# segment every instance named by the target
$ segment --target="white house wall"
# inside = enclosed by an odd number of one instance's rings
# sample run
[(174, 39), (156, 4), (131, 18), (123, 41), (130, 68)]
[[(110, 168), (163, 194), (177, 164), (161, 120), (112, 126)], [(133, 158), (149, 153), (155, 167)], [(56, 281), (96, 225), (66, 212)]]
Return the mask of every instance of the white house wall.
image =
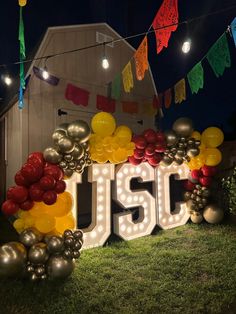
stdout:
[[(114, 48), (106, 47), (106, 52), (111, 65), (107, 72), (101, 66), (101, 59), (103, 54), (102, 47), (98, 47), (91, 49), (69, 54), (66, 54), (53, 58), (47, 60), (47, 68), (54, 75), (60, 78), (60, 84), (55, 87), (50, 85), (34, 76), (31, 68), (31, 78), (25, 94), (25, 108), (20, 112), (16, 104), (7, 112), (8, 124), (8, 153), (7, 176), (7, 187), (13, 184), (14, 176), (25, 160), (28, 153), (35, 151), (42, 151), (48, 146), (52, 145), (51, 135), (56, 125), (62, 122), (75, 120), (81, 117), (90, 122), (91, 117), (97, 112), (96, 105), (96, 94), (107, 96), (107, 83), (113, 80), (116, 74), (121, 72), (124, 67), (134, 54), (134, 51), (124, 42), (122, 41), (114, 44)], [(113, 38), (117, 38), (117, 34), (104, 24), (98, 24), (95, 26), (82, 26), (55, 28), (49, 29), (37, 54), (36, 57), (43, 56), (91, 45), (96, 44), (96, 31), (112, 36)], [(144, 80), (140, 82), (135, 79), (134, 63), (132, 64), (134, 79), (134, 89), (128, 94), (122, 92), (121, 100), (137, 101), (144, 104), (151, 100), (155, 92), (150, 73), (147, 73)], [(142, 113), (137, 115), (130, 115), (122, 112), (121, 104), (117, 103), (115, 116), (117, 120), (117, 124), (125, 124), (130, 126), (134, 132), (140, 133), (144, 128), (153, 127), (153, 117), (144, 116)], [(75, 85), (90, 91), (89, 103), (88, 107), (77, 106), (66, 100), (64, 95), (67, 83), (71, 83)], [(59, 108), (68, 111), (68, 116), (58, 117), (57, 112)], [(34, 63), (35, 66), (43, 67), (45, 62), (43, 59)], [(138, 120), (144, 120), (144, 126), (137, 123)]]

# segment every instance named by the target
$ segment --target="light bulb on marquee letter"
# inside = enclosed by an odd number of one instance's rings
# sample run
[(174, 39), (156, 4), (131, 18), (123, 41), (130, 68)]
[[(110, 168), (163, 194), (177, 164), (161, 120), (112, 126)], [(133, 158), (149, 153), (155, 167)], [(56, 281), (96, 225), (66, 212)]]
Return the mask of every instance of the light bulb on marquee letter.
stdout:
[(75, 219), (75, 226), (77, 226), (77, 213), (78, 209), (77, 200), (77, 184), (81, 183), (82, 181), (82, 175), (75, 172), (74, 172), (72, 176), (68, 179), (66, 181), (66, 191), (67, 191), (72, 194), (73, 202), (72, 213)]
[(170, 196), (169, 179), (171, 175), (175, 174), (175, 179), (179, 180), (183, 180), (188, 178), (189, 172), (189, 168), (183, 164), (179, 166), (173, 164), (169, 166), (164, 166), (160, 165), (158, 168), (156, 173), (157, 177), (157, 223), (161, 228), (165, 229), (169, 229), (186, 224), (190, 216), (185, 202), (176, 203), (176, 207), (174, 211), (171, 212), (170, 203)]
[(94, 164), (89, 167), (88, 174), (88, 181), (92, 183), (92, 221), (89, 227), (85, 229), (82, 229), (84, 233), (84, 241), (83, 248), (89, 248), (98, 246), (102, 246), (110, 235), (111, 231), (111, 180), (114, 180), (114, 164)]
[(114, 214), (113, 218), (114, 220), (114, 233), (116, 234), (125, 240), (129, 240), (151, 234), (156, 224), (156, 218), (155, 199), (148, 191), (144, 190), (132, 191), (130, 188), (130, 181), (134, 178), (140, 178), (141, 183), (142, 182), (154, 181), (155, 176), (153, 168), (147, 163), (143, 163), (137, 166), (128, 163), (116, 167), (116, 177), (115, 186), (113, 192), (113, 198), (124, 208), (139, 207), (139, 219), (135, 222), (132, 221), (132, 213), (128, 211), (121, 213)]

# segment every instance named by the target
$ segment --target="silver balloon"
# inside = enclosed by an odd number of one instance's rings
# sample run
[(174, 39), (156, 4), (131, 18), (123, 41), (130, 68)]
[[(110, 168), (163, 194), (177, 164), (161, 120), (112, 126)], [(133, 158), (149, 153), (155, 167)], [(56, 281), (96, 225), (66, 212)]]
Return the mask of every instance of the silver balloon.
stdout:
[(28, 259), (31, 263), (36, 264), (43, 264), (47, 261), (49, 256), (47, 251), (47, 247), (45, 243), (41, 242), (38, 243), (32, 246), (29, 250), (28, 255)]
[(69, 125), (69, 123), (63, 123), (58, 126), (56, 128), (54, 132), (58, 130), (62, 130), (62, 131), (66, 132), (67, 135), (67, 129)]
[(66, 136), (62, 137), (58, 142), (58, 146), (61, 153), (67, 154), (71, 153), (74, 149), (75, 145), (73, 141), (70, 137)]
[(52, 138), (55, 144), (58, 144), (58, 142), (61, 138), (66, 136), (67, 134), (67, 132), (63, 130), (55, 130), (52, 135)]
[(22, 243), (16, 242), (10, 242), (5, 244), (0, 247), (0, 277), (5, 276), (5, 277), (18, 276), (22, 274), (26, 265), (27, 255), (26, 249)]
[(163, 161), (165, 165), (170, 165), (173, 161), (174, 160), (167, 156), (164, 156), (162, 160)]
[(21, 232), (19, 236), (19, 241), (23, 244), (28, 247), (30, 247), (35, 244), (41, 241), (43, 237), (42, 235), (37, 229), (33, 228), (28, 228)]
[(79, 164), (79, 165), (76, 166), (76, 172), (81, 173), (83, 172), (84, 166), (83, 166)]
[(68, 165), (66, 161), (62, 160), (59, 164), (59, 165), (63, 170), (68, 168)]
[(164, 133), (166, 138), (167, 146), (173, 146), (177, 143), (178, 139), (177, 135), (176, 134), (173, 130), (169, 130)]
[(72, 153), (71, 154), (74, 160), (77, 160), (83, 157), (84, 153), (84, 150), (82, 146), (78, 144), (76, 145), (75, 146), (75, 147)]
[(178, 155), (176, 156), (183, 157), (184, 157), (185, 153), (185, 150), (183, 148), (179, 148), (176, 153)]
[(188, 200), (186, 203), (187, 208), (191, 211), (195, 211), (197, 208), (197, 207), (196, 203), (192, 200)]
[(91, 159), (87, 159), (86, 161), (86, 165), (89, 166), (90, 166), (94, 163), (93, 162)]
[(76, 229), (73, 233), (74, 238), (77, 240), (79, 240), (83, 238), (83, 232), (82, 231), (77, 229), (77, 231)]
[(53, 279), (61, 279), (70, 276), (74, 269), (75, 265), (74, 261), (70, 259), (66, 259), (61, 256), (51, 256), (47, 264), (47, 272), (49, 277)]
[(199, 155), (200, 151), (198, 148), (196, 148), (192, 147), (194, 148), (189, 148), (187, 151), (187, 155), (191, 158), (196, 156)]
[(77, 141), (78, 141), (81, 143), (88, 141), (89, 137), (90, 137), (91, 131), (89, 126), (85, 121), (81, 120), (77, 120), (71, 123), (70, 123), (67, 130), (68, 130), (68, 135), (70, 136)]
[(193, 138), (189, 138), (187, 141), (188, 146), (195, 146), (195, 139)]
[(63, 172), (64, 170), (64, 175), (67, 177), (71, 177), (74, 171), (71, 169), (64, 169)]
[(72, 161), (68, 163), (69, 170), (70, 169), (75, 170), (77, 165), (78, 164), (74, 161)]
[(62, 160), (62, 155), (58, 153), (58, 152), (55, 148), (51, 147), (49, 147), (45, 149), (43, 155), (45, 160), (50, 163), (57, 164)]
[(183, 197), (185, 201), (188, 201), (191, 197), (191, 192), (190, 191), (186, 191), (185, 193), (184, 191), (184, 197)]
[(69, 162), (73, 160), (73, 158), (72, 153), (70, 154), (65, 154), (63, 157), (66, 162)]
[(85, 142), (81, 144), (85, 151), (88, 152), (89, 152), (90, 148), (89, 142)]
[(47, 242), (47, 248), (48, 252), (52, 254), (59, 253), (64, 249), (64, 241), (62, 237), (58, 236), (53, 236), (49, 238)]
[(45, 266), (44, 265), (40, 265), (36, 267), (35, 270), (35, 274), (40, 277), (45, 274)]
[(73, 253), (73, 258), (78, 259), (80, 256), (80, 251), (78, 250), (74, 250)]
[(177, 165), (181, 165), (183, 163), (183, 159), (181, 158), (175, 158), (174, 160)]
[(69, 229), (66, 229), (63, 234), (63, 236), (64, 238), (73, 236), (73, 231)]
[(175, 121), (172, 128), (176, 133), (178, 135), (184, 137), (188, 137), (192, 134), (193, 130), (193, 123), (191, 119), (183, 117), (184, 118), (180, 118)]

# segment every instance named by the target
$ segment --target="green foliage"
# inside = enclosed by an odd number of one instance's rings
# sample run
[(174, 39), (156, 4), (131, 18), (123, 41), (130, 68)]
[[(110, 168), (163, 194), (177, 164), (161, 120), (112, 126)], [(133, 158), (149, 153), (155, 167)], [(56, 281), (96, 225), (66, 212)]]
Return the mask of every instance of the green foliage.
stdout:
[(83, 251), (71, 278), (64, 281), (31, 283), (27, 281), (23, 282), (11, 279), (0, 281), (0, 295), (1, 313), (20, 314), (51, 313), (75, 314), (86, 313), (91, 314), (95, 313), (132, 314), (146, 313), (150, 314), (181, 313), (187, 314), (204, 313), (235, 313), (236, 305), (236, 226), (226, 226), (220, 225), (216, 226), (205, 224), (197, 225), (189, 224), (182, 227), (165, 231), (158, 231), (156, 235), (150, 236), (127, 242), (123, 241), (114, 243), (107, 247), (87, 250)]
[(236, 165), (233, 170), (233, 172), (231, 176), (222, 179), (222, 186), (224, 190), (226, 198), (227, 206), (228, 207), (230, 212), (234, 214), (236, 214)]

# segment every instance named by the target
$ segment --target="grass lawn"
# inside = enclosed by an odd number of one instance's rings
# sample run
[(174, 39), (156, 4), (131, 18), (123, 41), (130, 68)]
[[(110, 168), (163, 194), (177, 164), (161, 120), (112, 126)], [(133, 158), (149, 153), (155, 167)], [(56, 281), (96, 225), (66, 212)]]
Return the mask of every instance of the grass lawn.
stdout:
[(182, 227), (166, 231), (159, 231), (154, 235), (127, 242), (115, 242), (103, 248), (99, 248), (83, 251), (72, 277), (62, 282), (40, 282), (36, 283), (11, 280), (0, 280), (0, 313), (34, 314), (49, 313), (135, 313), (184, 313), (236, 313), (236, 225), (221, 225), (215, 226), (206, 224), (196, 225), (188, 224)]

